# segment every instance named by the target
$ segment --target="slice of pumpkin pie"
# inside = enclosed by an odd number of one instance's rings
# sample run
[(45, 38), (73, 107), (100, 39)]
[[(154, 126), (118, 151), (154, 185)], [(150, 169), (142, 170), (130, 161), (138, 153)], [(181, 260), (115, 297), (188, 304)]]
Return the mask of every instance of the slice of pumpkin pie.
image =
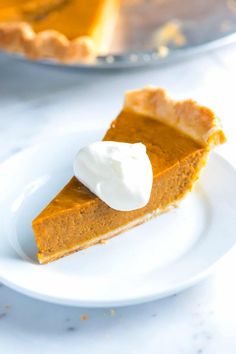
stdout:
[(142, 208), (130, 211), (119, 211), (111, 208), (88, 189), (74, 177), (51, 202), (33, 221), (33, 228), (38, 249), (38, 259), (40, 263), (47, 263), (110, 238), (126, 230), (144, 222), (175, 206), (192, 189), (200, 174), (201, 169), (205, 166), (210, 150), (225, 141), (225, 137), (218, 120), (210, 109), (200, 106), (193, 100), (175, 101), (168, 97), (164, 89), (148, 87), (140, 90), (127, 92), (122, 110), (118, 116), (112, 123), (102, 140), (131, 143), (143, 143), (146, 147), (148, 156), (151, 162), (153, 173), (153, 183), (149, 202)]

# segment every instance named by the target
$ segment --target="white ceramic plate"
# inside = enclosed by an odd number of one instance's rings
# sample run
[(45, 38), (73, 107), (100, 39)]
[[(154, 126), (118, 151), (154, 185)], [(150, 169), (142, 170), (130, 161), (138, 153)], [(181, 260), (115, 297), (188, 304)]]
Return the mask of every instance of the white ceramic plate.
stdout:
[(62, 304), (97, 307), (102, 306), (115, 306), (139, 303), (163, 297), (177, 292), (195, 283), (208, 274), (213, 267), (234, 245), (236, 238), (236, 174), (234, 169), (216, 154), (212, 154), (208, 165), (194, 191), (182, 203), (180, 207), (109, 241), (107, 245), (98, 245), (47, 265), (39, 265), (36, 260), (36, 248), (30, 222), (61, 188), (72, 175), (72, 161), (77, 150), (84, 145), (102, 138), (102, 131), (76, 133), (58, 137), (17, 154), (0, 166), (0, 278), (3, 283), (23, 293), (41, 299)]

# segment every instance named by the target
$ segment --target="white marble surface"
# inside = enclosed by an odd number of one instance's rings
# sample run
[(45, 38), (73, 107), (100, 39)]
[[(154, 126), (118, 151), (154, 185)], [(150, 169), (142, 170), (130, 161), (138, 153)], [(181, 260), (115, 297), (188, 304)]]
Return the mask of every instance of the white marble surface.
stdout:
[[(0, 353), (9, 354), (67, 353), (72, 354), (114, 353), (141, 354), (236, 354), (236, 289), (235, 278), (236, 254), (234, 250), (223, 262), (214, 275), (197, 286), (173, 297), (142, 305), (117, 309), (115, 313), (102, 309), (93, 310), (53, 305), (28, 298), (0, 285)], [(51, 136), (73, 131), (107, 126), (120, 108), (124, 90), (151, 84), (166, 87), (177, 98), (192, 97), (214, 108), (222, 118), (229, 141), (219, 152), (236, 166), (236, 124), (235, 113), (236, 46), (232, 46), (174, 65), (128, 71), (81, 72), (74, 70), (59, 70), (15, 61), (0, 55), (0, 161), (28, 146)], [(85, 322), (79, 318), (85, 313), (90, 318)]]

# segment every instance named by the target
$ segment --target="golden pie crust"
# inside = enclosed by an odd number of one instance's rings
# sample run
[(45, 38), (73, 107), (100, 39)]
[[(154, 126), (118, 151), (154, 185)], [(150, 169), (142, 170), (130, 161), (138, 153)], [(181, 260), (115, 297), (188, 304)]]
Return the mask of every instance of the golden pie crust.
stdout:
[(217, 145), (225, 142), (225, 138), (220, 121), (212, 110), (206, 107), (200, 105), (196, 102), (190, 99), (180, 101), (176, 101), (170, 98), (164, 89), (149, 86), (143, 89), (130, 91), (126, 93), (124, 105), (124, 110), (130, 110), (137, 113), (147, 115), (156, 119), (177, 129), (203, 145), (212, 148)]
[(73, 40), (69, 40), (62, 34), (54, 30), (47, 30), (37, 33), (35, 33), (30, 25), (24, 22), (20, 22), (12, 23), (8, 23), (0, 24), (0, 48), (8, 52), (24, 54), (28, 58), (32, 60), (45, 59), (54, 59), (63, 63), (77, 63), (75, 62), (89, 63), (94, 61), (96, 57), (96, 51), (95, 51), (92, 39), (88, 37), (80, 37)]

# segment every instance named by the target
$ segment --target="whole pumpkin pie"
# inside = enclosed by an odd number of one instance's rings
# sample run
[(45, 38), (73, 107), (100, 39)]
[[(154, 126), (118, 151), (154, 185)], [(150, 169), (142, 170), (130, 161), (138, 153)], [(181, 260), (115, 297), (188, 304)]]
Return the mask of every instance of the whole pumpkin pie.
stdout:
[(94, 60), (97, 54), (104, 54), (108, 49), (119, 8), (120, 0), (30, 0), (0, 0), (0, 48), (9, 52), (13, 52), (25, 54), (29, 59), (38, 59), (51, 58), (65, 63), (82, 62), (90, 62)]
[(132, 211), (118, 211), (111, 208), (91, 192), (74, 177), (69, 182), (51, 202), (33, 221), (33, 228), (38, 249), (38, 259), (40, 263), (47, 263), (110, 238), (128, 229), (144, 222), (175, 206), (192, 189), (200, 174), (201, 169), (206, 163), (210, 150), (216, 145), (225, 142), (225, 137), (218, 120), (210, 109), (200, 106), (192, 100), (188, 100), (177, 102), (169, 98), (164, 90), (149, 87), (143, 89), (126, 93), (124, 105), (122, 111), (112, 123), (105, 135), (103, 140), (133, 143), (142, 142), (146, 146), (153, 170), (153, 185), (150, 200), (145, 207)]

